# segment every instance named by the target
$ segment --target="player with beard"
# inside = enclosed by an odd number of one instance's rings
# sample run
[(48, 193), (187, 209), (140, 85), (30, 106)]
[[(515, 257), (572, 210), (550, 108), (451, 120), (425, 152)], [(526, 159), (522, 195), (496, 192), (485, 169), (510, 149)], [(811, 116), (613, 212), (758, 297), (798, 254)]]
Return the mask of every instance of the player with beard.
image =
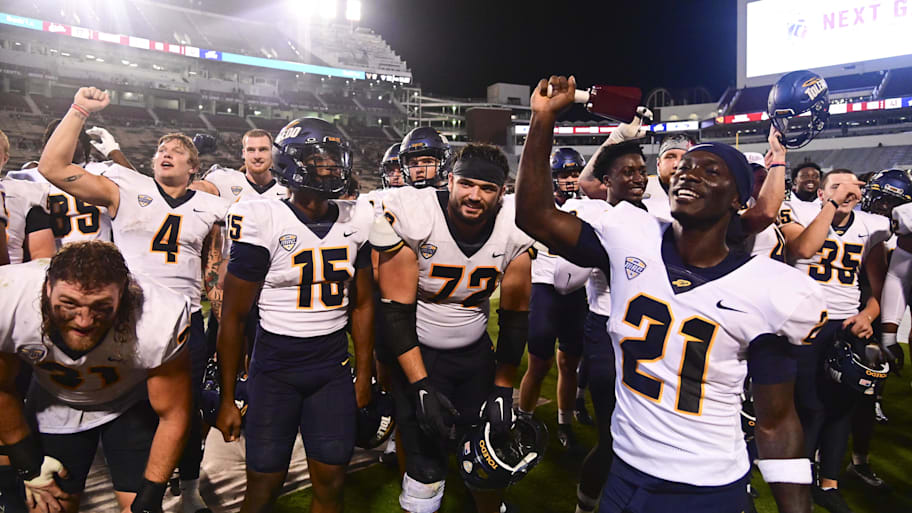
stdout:
[(791, 201), (813, 202), (817, 200), (818, 196), (817, 191), (819, 190), (822, 173), (821, 167), (817, 164), (812, 162), (806, 162), (793, 167), (791, 179), (792, 181)]
[[(220, 236), (222, 222), (230, 204), (227, 200), (187, 188), (199, 165), (198, 154), (191, 140), (183, 134), (168, 134), (160, 138), (152, 163), (154, 176), (150, 178), (117, 164), (111, 164), (98, 176), (70, 162), (83, 125), (91, 113), (103, 110), (111, 101), (106, 92), (90, 87), (77, 90), (73, 104), (46, 144), (39, 163), (39, 170), (51, 183), (84, 202), (106, 208), (112, 220), (113, 236), (132, 270), (150, 276), (191, 300), (191, 328), (189, 341), (194, 399), (197, 403), (207, 361), (206, 344), (200, 300), (204, 285), (202, 278), (203, 256), (219, 259), (220, 251), (207, 251)], [(199, 493), (199, 469), (202, 456), (202, 420), (197, 408), (188, 443), (180, 465), (182, 506), (185, 513), (193, 513), (207, 508)], [(215, 268), (218, 262), (208, 262)]]
[[(457, 415), (461, 423), (478, 423), (479, 412), (497, 434), (511, 429), (513, 385), (527, 339), (532, 241), (515, 227), (512, 204), (501, 204), (509, 168), (505, 155), (494, 146), (470, 144), (463, 148), (448, 179), (449, 190), (402, 188), (385, 198), (385, 218), (377, 218), (371, 232), (371, 244), (380, 251), (379, 277), (385, 332), (383, 340), (399, 363), (393, 374), (393, 391), (401, 440), (399, 450), (405, 453), (406, 469), (398, 502), (405, 511), (418, 513), (438, 511), (443, 498), (449, 450), (457, 439), (453, 433)], [(470, 489), (479, 513), (497, 513), (502, 506), (503, 489)], [(499, 337), (495, 350), (486, 331), (492, 292), (500, 285)], [(553, 188), (548, 199), (553, 205)]]
[[(188, 300), (142, 275), (131, 275), (120, 252), (111, 242), (87, 241), (67, 245), (51, 259), (0, 268), (0, 283), (5, 292), (0, 298), (5, 315), (0, 322), (0, 425), (0, 440), (18, 475), (24, 480), (28, 505), (34, 511), (75, 512), (100, 440), (122, 511), (160, 511), (164, 490), (186, 440), (191, 412), (190, 369), (187, 345), (190, 317)], [(30, 365), (35, 375), (27, 400), (29, 415), (34, 415), (37, 431), (29, 427), (23, 405), (12, 383), (20, 362)]]
[[(821, 318), (821, 328), (812, 346), (803, 349), (800, 356), (796, 392), (796, 404), (805, 432), (805, 449), (810, 457), (819, 449), (819, 485), (812, 488), (815, 502), (833, 513), (850, 511), (838, 491), (838, 479), (851, 428), (853, 413), (863, 394), (847, 392), (843, 385), (832, 380), (825, 373), (823, 363), (835, 343), (839, 330), (848, 330), (855, 336), (865, 340), (875, 335), (872, 324), (880, 313), (880, 299), (886, 271), (886, 256), (884, 243), (891, 235), (889, 219), (853, 209), (861, 199), (860, 182), (850, 170), (837, 169), (827, 173), (823, 178), (818, 193), (819, 202), (792, 201), (783, 206), (782, 218), (789, 218), (779, 227), (786, 240), (788, 256), (796, 268), (820, 283), (826, 291), (829, 320)], [(867, 278), (870, 294), (861, 309), (862, 287), (860, 281), (861, 273)]]
[(537, 84), (531, 100), (533, 116), (520, 164), (516, 201), (519, 226), (577, 265), (599, 268), (611, 276), (611, 317), (608, 328), (616, 351), (617, 403), (612, 418), (614, 460), (601, 497), (600, 512), (744, 511), (750, 466), (740, 429), (740, 392), (750, 366), (757, 409), (759, 464), (782, 512), (809, 511), (810, 461), (803, 456), (801, 429), (792, 401), (794, 366), (788, 348), (808, 339), (825, 310), (822, 292), (817, 284), (780, 263), (730, 251), (724, 240), (733, 216), (749, 198), (753, 175), (742, 153), (727, 145), (715, 143), (698, 144), (686, 152), (670, 182), (672, 223), (662, 221), (623, 201), (590, 224), (551, 205), (547, 168), (543, 164), (550, 147), (556, 115), (573, 102), (576, 86), (574, 78), (552, 77)]
[[(571, 274), (582, 270), (567, 271), (557, 275), (555, 268), (560, 257), (551, 254), (547, 247), (539, 245), (532, 263), (532, 290), (530, 304), (530, 335), (528, 344), (529, 354), (528, 367), (521, 381), (518, 411), (520, 415), (531, 416), (539, 398), (543, 381), (556, 360), (558, 365), (557, 395), (558, 407), (558, 442), (573, 453), (581, 450), (571, 425), (574, 415), (578, 380), (577, 369), (581, 363), (583, 348), (583, 328), (586, 312), (586, 298), (582, 282), (569, 290), (565, 285)], [(583, 158), (576, 150), (568, 147), (555, 149), (550, 158), (555, 203), (560, 206), (577, 197), (579, 189), (579, 175), (585, 165)], [(559, 341), (558, 346), (555, 359), (555, 343)]]
[[(272, 170), (293, 193), (291, 199), (236, 202), (230, 212), (228, 230), (232, 243), (218, 343), (218, 354), (221, 367), (221, 400), (216, 425), (227, 442), (240, 438), (242, 416), (234, 401), (236, 381), (242, 354), (243, 324), (255, 300), (259, 306), (259, 324), (247, 382), (249, 405), (245, 418), (247, 489), (241, 509), (243, 513), (271, 511), (287, 474), (293, 446), (299, 431), (305, 448), (314, 494), (311, 511), (321, 513), (342, 511), (342, 494), (347, 466), (355, 446), (357, 410), (368, 405), (371, 398), (373, 327), (373, 284), (368, 236), (374, 218), (373, 209), (366, 203), (338, 200), (351, 174), (351, 148), (337, 127), (319, 118), (299, 118), (291, 122), (276, 136)], [(346, 330), (350, 323), (355, 353), (356, 378), (353, 385)]]

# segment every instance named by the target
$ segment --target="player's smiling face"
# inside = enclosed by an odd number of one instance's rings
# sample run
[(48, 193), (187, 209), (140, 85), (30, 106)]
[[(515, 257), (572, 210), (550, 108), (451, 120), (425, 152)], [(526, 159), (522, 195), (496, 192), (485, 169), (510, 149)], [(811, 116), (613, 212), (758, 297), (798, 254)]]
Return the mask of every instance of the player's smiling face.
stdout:
[(820, 183), (820, 172), (813, 168), (802, 168), (796, 175), (794, 189), (797, 192), (814, 193), (818, 190)]
[(177, 139), (173, 139), (164, 142), (159, 146), (153, 158), (153, 171), (156, 181), (163, 182), (174, 185), (178, 183), (189, 183), (190, 177), (196, 170), (191, 163), (190, 158), (190, 153), (186, 147)]
[(256, 174), (268, 172), (272, 164), (272, 151), (270, 139), (264, 135), (259, 137), (247, 137), (244, 143), (242, 153), (246, 169), (252, 173)]
[(96, 346), (104, 335), (113, 325), (121, 298), (121, 287), (114, 283), (105, 285), (94, 290), (86, 290), (76, 283), (61, 280), (45, 287), (50, 306), (51, 324), (56, 328), (66, 346), (75, 351), (87, 351)]
[(641, 155), (637, 154), (627, 154), (616, 158), (604, 176), (604, 181), (610, 193), (611, 202), (620, 201), (640, 202), (644, 195), (647, 182), (646, 164)]
[(457, 216), (464, 222), (470, 224), (477, 224), (485, 222), (495, 213), (503, 192), (503, 188), (494, 183), (450, 174), (449, 180), (449, 189), (450, 193), (448, 209), (451, 214)]
[(685, 154), (671, 178), (670, 187), (670, 200), (672, 216), (682, 224), (688, 221), (714, 221), (723, 217), (727, 213), (739, 208), (737, 189), (734, 178), (723, 160), (715, 154), (703, 151), (696, 151)]

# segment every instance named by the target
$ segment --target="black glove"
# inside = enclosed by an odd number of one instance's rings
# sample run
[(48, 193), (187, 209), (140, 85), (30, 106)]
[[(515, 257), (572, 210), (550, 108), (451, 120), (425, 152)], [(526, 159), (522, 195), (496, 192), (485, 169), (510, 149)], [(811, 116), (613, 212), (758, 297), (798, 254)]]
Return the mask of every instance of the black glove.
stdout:
[(891, 370), (895, 371), (897, 375), (901, 376), (901, 371), (904, 365), (904, 353), (902, 348), (898, 343), (887, 346), (885, 353), (891, 365)]
[(432, 386), (426, 377), (410, 385), (415, 396), (416, 406), (416, 415), (420, 428), (427, 436), (439, 440), (443, 440), (449, 437), (458, 413), (448, 398)]
[(513, 403), (513, 389), (509, 387), (495, 386), (487, 399), (483, 409), (483, 420), (487, 420), (491, 425), (496, 434), (503, 434), (511, 429), (513, 421), (512, 407)]

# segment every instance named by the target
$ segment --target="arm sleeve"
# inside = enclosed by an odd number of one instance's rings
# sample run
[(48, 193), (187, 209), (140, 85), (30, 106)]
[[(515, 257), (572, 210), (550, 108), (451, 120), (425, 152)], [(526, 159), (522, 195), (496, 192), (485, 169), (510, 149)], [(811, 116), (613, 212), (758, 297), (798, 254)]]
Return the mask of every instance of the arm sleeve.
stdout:
[(271, 222), (271, 211), (267, 202), (241, 202), (233, 204), (228, 212), (228, 234), (232, 241), (228, 266), (228, 272), (244, 280), (255, 282), (263, 281), (268, 273), (271, 262), (270, 244), (266, 241), (272, 229)]
[(25, 232), (29, 234), (45, 229), (51, 229), (51, 219), (49, 214), (45, 210), (38, 206), (33, 206), (29, 211), (26, 218)]
[(790, 347), (789, 341), (784, 337), (771, 334), (764, 334), (754, 339), (748, 346), (748, 366), (749, 374), (754, 383), (765, 385), (769, 385), (787, 382), (794, 380), (797, 370), (797, 362)]
[(576, 246), (560, 256), (564, 257), (568, 261), (580, 267), (596, 268), (600, 269), (607, 274), (610, 274), (609, 257), (593, 227), (588, 223), (582, 220), (582, 225)]
[(269, 270), (270, 264), (270, 257), (269, 253), (265, 248), (247, 243), (236, 241), (231, 245), (230, 254), (230, 258), (227, 269), (229, 273), (244, 280), (252, 282), (259, 282), (264, 281)]
[(355, 262), (355, 269), (361, 269), (371, 267), (372, 263), (371, 260), (371, 255), (372, 247), (370, 243), (365, 243), (359, 250)]

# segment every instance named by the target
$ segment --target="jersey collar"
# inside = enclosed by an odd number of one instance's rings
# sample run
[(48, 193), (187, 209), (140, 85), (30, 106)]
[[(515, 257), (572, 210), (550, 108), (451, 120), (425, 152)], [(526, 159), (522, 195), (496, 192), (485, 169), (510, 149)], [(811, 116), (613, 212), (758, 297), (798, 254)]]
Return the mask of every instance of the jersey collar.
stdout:
[(250, 186), (260, 195), (264, 194), (266, 192), (278, 183), (274, 177), (268, 184), (260, 185), (250, 180), (245, 174), (245, 178)]
[(664, 234), (662, 242), (662, 257), (666, 270), (668, 279), (674, 293), (678, 294), (686, 292), (704, 284), (720, 278), (736, 270), (753, 257), (731, 249), (725, 259), (714, 267), (702, 268), (686, 265), (681, 259), (675, 245), (675, 239), (672, 225), (668, 225)]
[(184, 195), (179, 198), (175, 198), (167, 194), (157, 182), (155, 182), (158, 191), (167, 204), (174, 210), (187, 202), (195, 195), (196, 191), (191, 189), (187, 189)]
[(325, 238), (339, 217), (339, 207), (334, 201), (329, 201), (329, 207), (325, 215), (322, 219), (312, 220), (289, 200), (286, 198), (281, 200), (294, 214), (300, 222), (308, 227), (317, 237), (321, 239)]
[(841, 226), (837, 226), (834, 221), (831, 226), (834, 231), (840, 236), (842, 236), (849, 230), (853, 223), (855, 219), (855, 212), (851, 211), (845, 224)]

